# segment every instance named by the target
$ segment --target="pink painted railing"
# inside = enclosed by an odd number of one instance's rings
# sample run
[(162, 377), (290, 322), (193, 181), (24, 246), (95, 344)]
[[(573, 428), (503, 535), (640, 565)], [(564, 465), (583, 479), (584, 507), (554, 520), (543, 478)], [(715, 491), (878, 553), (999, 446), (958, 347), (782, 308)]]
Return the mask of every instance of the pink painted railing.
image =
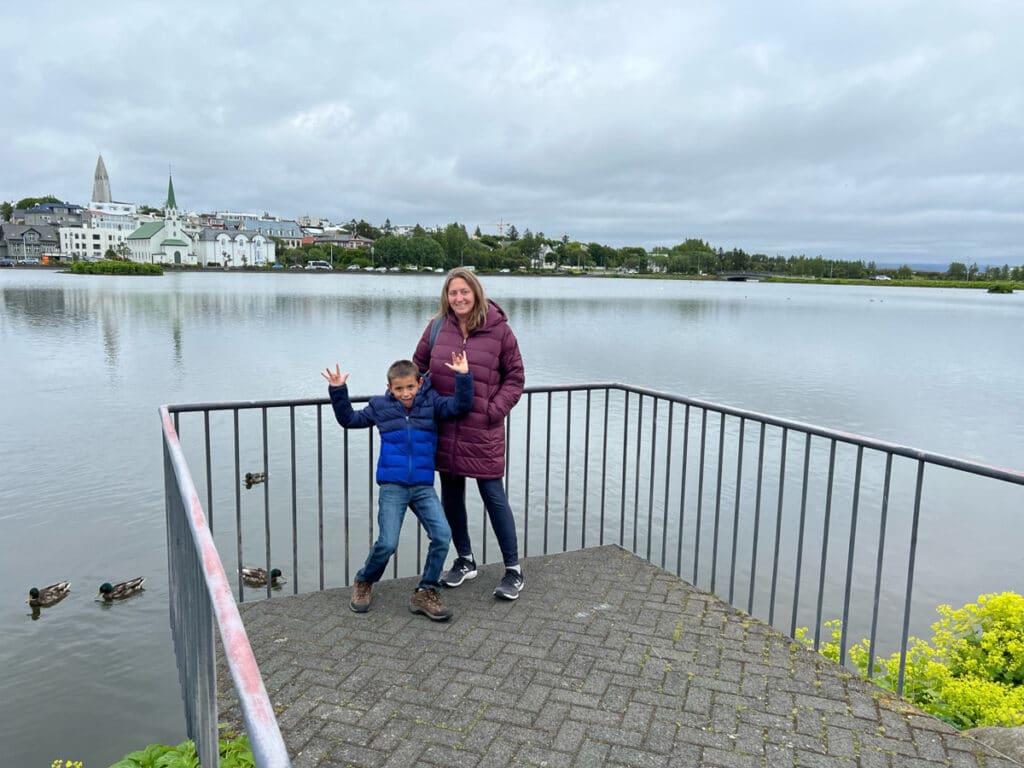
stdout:
[(291, 764), (269, 699), (204, 512), (182, 452), (175, 427), (166, 407), (160, 407), (163, 433), (168, 554), (170, 620), (189, 737), (195, 742), (201, 765), (210, 768), (218, 766), (217, 691), (214, 626), (219, 630), (225, 659), (237, 693), (246, 730), (257, 766), (261, 768), (288, 768)]

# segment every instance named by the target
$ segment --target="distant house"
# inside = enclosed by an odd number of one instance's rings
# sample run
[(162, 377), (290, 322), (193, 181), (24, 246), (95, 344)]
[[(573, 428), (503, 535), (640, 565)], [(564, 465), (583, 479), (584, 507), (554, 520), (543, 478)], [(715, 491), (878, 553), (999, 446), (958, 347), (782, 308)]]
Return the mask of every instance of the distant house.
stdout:
[(545, 243), (540, 246), (537, 256), (531, 259), (531, 269), (554, 270), (557, 262), (557, 257), (555, 254), (555, 249)]
[(217, 213), (222, 219), (226, 229), (244, 230), (269, 237), (281, 239), (287, 248), (296, 248), (300, 246), (304, 233), (302, 229), (296, 221), (272, 218), (267, 215), (261, 215), (226, 212)]
[(197, 263), (192, 238), (185, 230), (176, 203), (173, 187), (173, 181), (169, 177), (168, 196), (165, 205), (164, 219), (145, 223), (140, 226), (128, 236), (127, 241), (130, 259), (142, 263), (193, 265)]
[(0, 231), (0, 258), (25, 259), (59, 258), (59, 239), (56, 226), (47, 225), (37, 225), (15, 224), (4, 222)]
[(333, 232), (315, 236), (313, 242), (317, 244), (327, 244), (350, 250), (366, 249), (373, 245), (374, 240), (357, 235), (342, 234), (337, 232)]
[(28, 209), (14, 209), (11, 219), (29, 225), (51, 225), (55, 226), (70, 225), (81, 225), (83, 218), (83, 209), (78, 205), (66, 203), (56, 203), (49, 202), (40, 204)]

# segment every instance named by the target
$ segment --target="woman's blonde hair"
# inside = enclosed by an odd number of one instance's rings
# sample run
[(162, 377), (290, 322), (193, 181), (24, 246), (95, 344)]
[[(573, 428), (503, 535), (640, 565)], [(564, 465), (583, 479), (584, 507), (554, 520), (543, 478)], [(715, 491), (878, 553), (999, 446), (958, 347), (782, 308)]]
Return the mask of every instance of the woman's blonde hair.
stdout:
[(467, 322), (467, 332), (471, 332), (482, 326), (486, 320), (488, 312), (488, 302), (481, 283), (473, 272), (462, 267), (456, 267), (448, 272), (443, 285), (440, 298), (440, 309), (437, 316), (444, 317), (450, 313), (450, 304), (448, 298), (448, 292), (450, 284), (455, 278), (462, 278), (468, 285), (474, 296), (474, 306)]

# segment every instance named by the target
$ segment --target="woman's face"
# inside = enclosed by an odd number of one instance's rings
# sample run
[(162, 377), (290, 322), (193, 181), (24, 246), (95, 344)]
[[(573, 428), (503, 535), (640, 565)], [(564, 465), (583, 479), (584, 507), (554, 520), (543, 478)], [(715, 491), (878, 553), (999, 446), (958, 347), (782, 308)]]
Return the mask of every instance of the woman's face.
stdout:
[(447, 293), (448, 302), (452, 310), (461, 321), (467, 319), (475, 304), (475, 297), (468, 283), (462, 277), (455, 277), (450, 282), (448, 286)]

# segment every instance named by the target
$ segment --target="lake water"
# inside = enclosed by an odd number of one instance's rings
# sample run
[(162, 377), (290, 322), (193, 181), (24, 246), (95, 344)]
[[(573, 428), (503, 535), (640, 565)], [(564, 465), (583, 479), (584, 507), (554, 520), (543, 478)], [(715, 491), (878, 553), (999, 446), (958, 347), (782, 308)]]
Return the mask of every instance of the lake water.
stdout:
[[(86, 768), (101, 767), (150, 742), (176, 743), (184, 739), (184, 722), (168, 626), (162, 459), (157, 406), (163, 403), (317, 397), (326, 393), (319, 371), (337, 361), (352, 374), (349, 386), (356, 395), (382, 391), (387, 364), (410, 353), (439, 299), (441, 275), (286, 274), (169, 274), (160, 278), (71, 276), (49, 270), (0, 270), (0, 535), (3, 541), (0, 664), (0, 738), (6, 766), (47, 766), (56, 758), (83, 760)], [(505, 307), (521, 343), (529, 385), (616, 381), (700, 398), (1016, 469), (1024, 468), (1024, 361), (1018, 345), (1024, 322), (1024, 295), (994, 296), (980, 291), (746, 283), (496, 276), (483, 278), (489, 295)], [(961, 575), (967, 600), (986, 590), (1021, 589), (1020, 551), (999, 551), (1000, 530), (989, 530), (995, 553), (984, 569), (970, 562), (944, 564)], [(65, 579), (73, 580), (71, 597), (34, 620), (25, 602), (27, 589)], [(120, 605), (92, 601), (100, 582), (147, 576), (147, 592)]]

